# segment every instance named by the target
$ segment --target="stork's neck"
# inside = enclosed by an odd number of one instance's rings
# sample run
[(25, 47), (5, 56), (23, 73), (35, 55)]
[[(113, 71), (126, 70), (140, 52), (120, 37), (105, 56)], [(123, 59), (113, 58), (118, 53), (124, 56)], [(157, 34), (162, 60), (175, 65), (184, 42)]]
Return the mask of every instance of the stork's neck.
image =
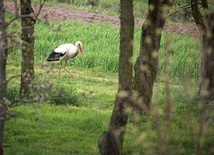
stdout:
[(76, 52), (79, 53), (80, 51), (79, 47), (78, 46), (74, 46), (76, 47)]

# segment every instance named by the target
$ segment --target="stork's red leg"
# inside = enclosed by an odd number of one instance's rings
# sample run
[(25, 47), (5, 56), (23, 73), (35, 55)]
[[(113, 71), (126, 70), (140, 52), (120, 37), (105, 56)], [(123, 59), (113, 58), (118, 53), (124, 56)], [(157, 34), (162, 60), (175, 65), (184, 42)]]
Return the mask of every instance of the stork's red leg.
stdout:
[(72, 78), (75, 78), (74, 73), (73, 75), (72, 71), (66, 69), (66, 66), (67, 62), (66, 60), (64, 67), (65, 70), (72, 75)]
[(59, 78), (60, 76), (60, 67), (59, 69)]
[(61, 65), (59, 67), (59, 77), (60, 79), (60, 75), (62, 62), (60, 62)]

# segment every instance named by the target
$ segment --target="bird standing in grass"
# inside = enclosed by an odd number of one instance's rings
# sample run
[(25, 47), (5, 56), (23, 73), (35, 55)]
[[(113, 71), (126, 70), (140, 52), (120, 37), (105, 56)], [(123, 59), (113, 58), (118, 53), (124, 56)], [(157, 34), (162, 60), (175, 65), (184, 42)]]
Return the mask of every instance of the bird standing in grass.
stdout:
[[(75, 77), (71, 70), (66, 69), (66, 65), (68, 60), (75, 58), (78, 54), (80, 51), (83, 56), (84, 56), (84, 54), (82, 48), (82, 43), (79, 41), (78, 40), (75, 44), (75, 45), (69, 43), (67, 44), (63, 44), (54, 49), (52, 53), (51, 53), (47, 59), (47, 61), (59, 61), (61, 64), (63, 60), (64, 62), (65, 60), (64, 68), (67, 72), (71, 74), (74, 79)], [(59, 78), (60, 76), (60, 67), (59, 69)]]

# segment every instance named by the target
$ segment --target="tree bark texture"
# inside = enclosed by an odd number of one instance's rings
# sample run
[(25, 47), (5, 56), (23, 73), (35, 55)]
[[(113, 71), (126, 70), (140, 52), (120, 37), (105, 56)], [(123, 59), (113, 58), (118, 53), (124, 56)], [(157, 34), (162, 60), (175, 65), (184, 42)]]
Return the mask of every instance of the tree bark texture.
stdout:
[(150, 104), (152, 96), (154, 82), (155, 82), (156, 77), (158, 70), (158, 53), (160, 46), (161, 34), (165, 23), (166, 17), (169, 11), (169, 7), (172, 5), (172, 1), (168, 0), (149, 0), (148, 3), (148, 15), (143, 24), (142, 29), (140, 47), (140, 54), (138, 57), (134, 67), (135, 73), (133, 83), (133, 90), (137, 92), (138, 96), (142, 99), (143, 103), (147, 105), (147, 109), (150, 109)]
[[(205, 124), (207, 117), (206, 119), (205, 104), (208, 103), (212, 103), (214, 99), (214, 11), (210, 10), (208, 5), (207, 0), (201, 0), (200, 2), (197, 0), (191, 0), (191, 4), (192, 14), (199, 31), (200, 31), (202, 38), (202, 55), (200, 73), (200, 83), (199, 87), (200, 97), (201, 99), (199, 103), (200, 116), (199, 131), (197, 145), (197, 154), (199, 155), (203, 154), (203, 141), (205, 133)], [(199, 9), (199, 3), (201, 4), (202, 8), (203, 9)]]
[(214, 11), (213, 13), (209, 13), (207, 20), (207, 26), (205, 32), (205, 33), (203, 36), (203, 43), (201, 67), (200, 85), (200, 89), (199, 87), (202, 96), (207, 100), (214, 100)]
[(199, 4), (198, 0), (191, 0), (191, 4), (192, 14), (199, 31), (200, 31), (202, 38), (203, 42), (202, 51), (202, 55), (200, 79), (200, 85), (199, 90), (201, 95), (206, 99), (213, 100), (214, 98), (214, 49), (214, 11), (211, 11), (211, 9), (209, 9), (208, 4), (206, 0), (201, 0), (201, 2), (203, 9), (204, 18), (203, 19), (201, 11), (199, 8)]
[(6, 118), (5, 113), (7, 109), (6, 100), (7, 94), (6, 87), (7, 83), (6, 78), (6, 68), (7, 50), (7, 45), (6, 30), (5, 13), (3, 2), (3, 0), (0, 0), (0, 155), (3, 155), (3, 150), (2, 146), (3, 142), (4, 126), (4, 123)]
[(119, 68), (119, 81), (118, 92), (116, 98), (114, 110), (113, 110), (110, 123), (109, 130), (101, 135), (98, 145), (99, 145), (100, 153), (103, 155), (120, 155), (122, 152), (122, 146), (126, 127), (128, 116), (126, 110), (128, 103), (129, 102), (125, 99), (130, 96), (131, 96), (132, 90), (132, 71), (133, 63), (132, 65), (133, 45), (134, 27), (133, 4), (133, 0), (122, 0), (120, 1), (121, 9), (121, 15), (120, 19), (121, 23), (120, 34), (120, 45)]
[(22, 52), (21, 71), (21, 83), (20, 94), (23, 98), (23, 96), (27, 96), (30, 94), (30, 90), (34, 76), (34, 24), (35, 26), (34, 12), (31, 6), (31, 0), (20, 0), (21, 4), (21, 20), (22, 32), (21, 36), (22, 42)]

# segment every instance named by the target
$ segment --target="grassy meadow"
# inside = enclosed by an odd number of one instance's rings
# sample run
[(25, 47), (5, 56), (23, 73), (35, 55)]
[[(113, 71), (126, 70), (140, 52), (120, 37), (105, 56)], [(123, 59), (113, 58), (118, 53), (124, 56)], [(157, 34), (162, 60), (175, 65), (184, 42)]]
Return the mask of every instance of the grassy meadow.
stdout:
[[(94, 155), (99, 154), (97, 143), (99, 137), (108, 127), (118, 85), (119, 32), (119, 28), (106, 23), (88, 24), (83, 24), (75, 21), (69, 22), (50, 22), (51, 26), (38, 22), (35, 27), (35, 85), (32, 90), (32, 97), (38, 100), (34, 103), (27, 103), (13, 107), (9, 112), (13, 117), (6, 122), (4, 140), (5, 155)], [(127, 155), (134, 154), (157, 154), (161, 147), (160, 143), (164, 141), (164, 138), (159, 140), (158, 133), (161, 133), (162, 137), (166, 137), (170, 134), (172, 154), (194, 154), (196, 149), (200, 116), (198, 106), (198, 95), (199, 73), (201, 54), (201, 43), (199, 38), (193, 38), (185, 35), (170, 33), (163, 33), (159, 59), (159, 73), (155, 84), (152, 105), (151, 116), (140, 116), (130, 115), (130, 119), (127, 125), (127, 131), (124, 142), (123, 154)], [(61, 69), (61, 78), (58, 77), (58, 72), (59, 64), (45, 62), (47, 58), (54, 48), (61, 44), (70, 42), (74, 44), (79, 39), (83, 44), (83, 49), (85, 56), (79, 55), (73, 60), (69, 61), (67, 68), (74, 72), (76, 78), (72, 79), (71, 75)], [(8, 31), (14, 34), (17, 34), (17, 38), (9, 41), (11, 48), (8, 52), (7, 71), (7, 78), (19, 74), (20, 72), (21, 51), (18, 38), (19, 34), (16, 30), (21, 24), (17, 21), (10, 26)], [(173, 104), (173, 108), (170, 133), (168, 133), (165, 116), (166, 96), (165, 79), (166, 40), (170, 40), (171, 52), (170, 56), (171, 80), (171, 99)], [(8, 86), (8, 103), (19, 97), (19, 91), (20, 77), (11, 80)], [(203, 154), (208, 154), (211, 148), (211, 143), (213, 135), (213, 129), (208, 120), (206, 125), (203, 149)], [(135, 61), (139, 52), (140, 28), (136, 27), (135, 31), (134, 54), (133, 60)], [(12, 46), (12, 42), (16, 42), (16, 46)], [(60, 30), (55, 29), (60, 25)], [(12, 15), (8, 15), (9, 20)], [(211, 115), (209, 110), (207, 115)]]

